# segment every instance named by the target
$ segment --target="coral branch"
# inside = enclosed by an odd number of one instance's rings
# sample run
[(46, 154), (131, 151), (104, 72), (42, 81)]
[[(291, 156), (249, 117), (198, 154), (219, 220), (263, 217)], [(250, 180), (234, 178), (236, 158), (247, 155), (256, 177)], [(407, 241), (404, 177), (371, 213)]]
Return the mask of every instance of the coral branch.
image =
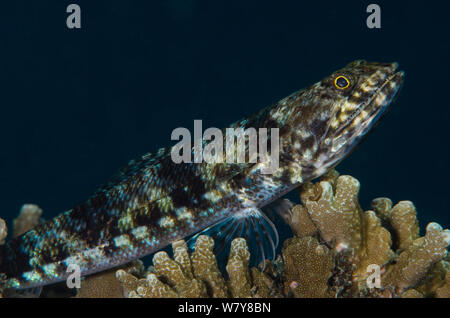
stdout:
[[(141, 261), (135, 261), (121, 267), (84, 278), (76, 297), (321, 297), (450, 297), (450, 258), (447, 251), (450, 241), (450, 232), (436, 223), (427, 224), (425, 236), (420, 237), (416, 209), (411, 201), (401, 201), (394, 205), (389, 198), (377, 198), (372, 201), (370, 210), (364, 211), (358, 201), (359, 181), (351, 176), (341, 176), (332, 169), (318, 182), (305, 184), (298, 190), (302, 203), (297, 205), (287, 202), (287, 208), (277, 211), (292, 228), (294, 236), (284, 241), (282, 255), (273, 262), (266, 260), (264, 266), (248, 268), (251, 252), (244, 238), (237, 238), (232, 241), (225, 274), (220, 272), (213, 249), (215, 243), (212, 238), (202, 235), (198, 237), (192, 253), (183, 240), (172, 243), (173, 259), (163, 250), (153, 256), (153, 266), (146, 269)], [(24, 205), (19, 216), (14, 222), (14, 235), (18, 235), (40, 223), (42, 210), (33, 205)], [(7, 234), (6, 223), (0, 219), (0, 244), (4, 244)], [(44, 295), (59, 295), (56, 287), (48, 286)]]

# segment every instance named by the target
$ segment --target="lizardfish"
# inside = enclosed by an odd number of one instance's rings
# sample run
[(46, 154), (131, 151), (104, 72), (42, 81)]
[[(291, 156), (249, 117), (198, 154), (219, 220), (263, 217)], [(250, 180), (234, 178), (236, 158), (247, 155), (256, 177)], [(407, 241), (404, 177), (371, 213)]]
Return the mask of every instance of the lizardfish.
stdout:
[(18, 237), (14, 238), (0, 248), (0, 272), (6, 276), (2, 287), (20, 289), (45, 285), (64, 280), (68, 277), (67, 268), (71, 265), (78, 265), (83, 276), (115, 267), (159, 250), (171, 243), (218, 225), (225, 241), (237, 235), (258, 241), (259, 247), (269, 246), (273, 251), (277, 242), (276, 229), (270, 219), (260, 209), (273, 202), (296, 187), (323, 174), (342, 160), (355, 148), (392, 102), (403, 82), (404, 72), (397, 71), (398, 63), (372, 63), (360, 60), (351, 63), (310, 87), (300, 90), (246, 118), (234, 123), (230, 127), (279, 129), (279, 167), (272, 174), (261, 173), (271, 163), (266, 160), (255, 163), (175, 163), (171, 157), (171, 147), (161, 149), (131, 162), (106, 184), (95, 192), (89, 199)]

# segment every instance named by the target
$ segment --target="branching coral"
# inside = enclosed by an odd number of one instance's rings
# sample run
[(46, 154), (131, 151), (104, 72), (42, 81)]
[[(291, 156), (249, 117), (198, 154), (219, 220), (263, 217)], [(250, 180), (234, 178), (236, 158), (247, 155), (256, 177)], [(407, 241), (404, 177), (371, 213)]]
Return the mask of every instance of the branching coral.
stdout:
[(18, 236), (26, 232), (31, 229), (37, 225), (42, 221), (41, 219), (42, 211), (37, 205), (29, 204), (23, 204), (22, 208), (18, 217), (14, 220), (13, 225), (13, 237)]
[(395, 264), (388, 269), (388, 273), (385, 275), (387, 284), (394, 287), (397, 292), (402, 292), (416, 285), (422, 280), (434, 264), (442, 260), (448, 254), (446, 249), (450, 242), (450, 233), (448, 230), (444, 231), (437, 223), (430, 223), (427, 227), (425, 236), (415, 239), (398, 257)]
[(7, 236), (7, 229), (6, 222), (2, 219), (0, 217), (0, 245), (4, 244)]
[[(77, 291), (76, 298), (120, 298), (125, 296), (121, 282), (116, 279), (116, 274), (117, 268), (89, 276), (85, 277), (81, 282), (81, 288)], [(141, 275), (144, 271), (144, 264), (139, 260), (123, 265), (120, 270), (124, 271), (130, 275)]]
[[(316, 237), (332, 250), (335, 265), (334, 273), (329, 281), (329, 289), (335, 291), (335, 296), (370, 297), (392, 297), (441, 296), (446, 294), (448, 267), (443, 272), (431, 288), (420, 287), (428, 280), (435, 267), (442, 265), (447, 254), (447, 248), (450, 243), (450, 230), (444, 230), (436, 223), (428, 224), (425, 237), (419, 237), (419, 228), (414, 205), (409, 201), (402, 201), (392, 207), (392, 202), (386, 198), (378, 198), (372, 201), (373, 211), (363, 212), (358, 202), (359, 181), (349, 176), (340, 176), (334, 170), (324, 176), (321, 181), (315, 184), (310, 183), (303, 186), (299, 191), (303, 204), (295, 207), (284, 216), (298, 237), (307, 238)], [(378, 267), (380, 271), (381, 286), (373, 287), (369, 281)], [(301, 288), (316, 287), (316, 283), (312, 280), (305, 282)], [(307, 232), (302, 225), (311, 223), (317, 228), (316, 232), (309, 224)], [(324, 272), (323, 279), (329, 276), (328, 272)], [(287, 267), (286, 278), (290, 275)], [(325, 265), (318, 270), (323, 270)]]
[(172, 246), (174, 253), (172, 260), (165, 251), (156, 253), (153, 258), (154, 267), (147, 273), (145, 278), (139, 278), (123, 270), (118, 270), (115, 275), (121, 283), (127, 297), (133, 297), (248, 297), (257, 296), (262, 297), (276, 294), (273, 279), (267, 274), (255, 269), (249, 270), (248, 265), (250, 254), (245, 240), (241, 238), (234, 239), (231, 245), (230, 255), (226, 269), (228, 273), (229, 279), (225, 280), (217, 265), (216, 258), (213, 252), (214, 241), (209, 236), (199, 236), (196, 242), (194, 252), (189, 254), (185, 241), (174, 242)]
[(320, 244), (316, 238), (307, 236), (301, 238), (295, 237), (287, 240), (284, 245), (283, 252), (285, 264), (285, 294), (288, 295), (291, 293), (296, 297), (308, 298), (321, 297), (326, 297), (330, 296), (328, 285), (328, 281), (331, 276), (334, 265), (333, 258), (330, 249), (324, 245)]
[(320, 234), (321, 238), (327, 242), (332, 242), (338, 251), (348, 248), (353, 248), (358, 249), (362, 242), (362, 231), (360, 231), (364, 223), (364, 216), (357, 199), (359, 188), (359, 182), (355, 179), (349, 176), (337, 177), (335, 189), (329, 181), (322, 181), (313, 185), (309, 183), (303, 187), (301, 193), (301, 198), (304, 205), (312, 222), (317, 228)]
[[(364, 212), (358, 203), (359, 182), (351, 176), (340, 176), (334, 171), (330, 171), (316, 184), (308, 183), (299, 190), (303, 204), (295, 206), (281, 214), (292, 228), (295, 236), (285, 241), (282, 253), (284, 259), (275, 266), (268, 266), (271, 270), (265, 273), (255, 268), (248, 270), (249, 252), (243, 239), (233, 240), (227, 267), (228, 279), (224, 280), (218, 269), (213, 250), (214, 243), (211, 238), (200, 236), (194, 252), (190, 256), (184, 241), (174, 243), (174, 261), (164, 252), (157, 253), (154, 258), (154, 271), (147, 275), (147, 279), (139, 279), (122, 271), (116, 273), (131, 297), (222, 297), (226, 296), (239, 297), (406, 297), (449, 297), (449, 264), (445, 259), (450, 239), (450, 232), (433, 223), (429, 224), (424, 237), (419, 237), (419, 228), (414, 205), (408, 201), (402, 201), (395, 205), (387, 198), (378, 198), (372, 201), (372, 210)], [(185, 286), (191, 286), (188, 294)]]
[[(114, 269), (83, 278), (77, 297), (310, 297), (450, 297), (450, 257), (447, 250), (450, 243), (450, 232), (433, 222), (428, 225), (424, 236), (420, 237), (416, 209), (411, 201), (401, 201), (394, 205), (389, 198), (377, 198), (372, 201), (371, 210), (364, 211), (358, 202), (359, 182), (351, 176), (341, 176), (332, 169), (317, 182), (304, 184), (299, 190), (302, 205), (283, 204), (289, 208), (277, 210), (292, 229), (294, 236), (284, 241), (281, 257), (273, 262), (266, 260), (265, 266), (249, 268), (250, 252), (246, 241), (239, 237), (232, 241), (225, 274), (220, 272), (213, 249), (215, 242), (209, 236), (198, 236), (193, 253), (189, 251), (184, 240), (172, 243), (173, 257), (162, 251), (153, 256), (153, 266), (146, 269), (140, 260)], [(17, 235), (35, 226), (40, 220), (42, 211), (36, 206), (25, 205), (14, 223), (13, 234)], [(0, 219), (0, 245), (6, 239), (7, 230), (4, 221)]]
[(436, 289), (435, 295), (436, 297), (445, 298), (450, 298), (450, 272), (448, 269), (445, 276), (445, 282), (440, 287)]

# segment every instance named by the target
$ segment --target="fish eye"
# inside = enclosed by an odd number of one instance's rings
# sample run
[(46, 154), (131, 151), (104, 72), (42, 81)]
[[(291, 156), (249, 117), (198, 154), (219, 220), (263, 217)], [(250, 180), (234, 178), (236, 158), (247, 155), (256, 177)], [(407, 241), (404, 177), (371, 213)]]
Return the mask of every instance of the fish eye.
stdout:
[(350, 80), (346, 77), (342, 75), (335, 77), (334, 83), (335, 87), (339, 89), (345, 89), (350, 86)]

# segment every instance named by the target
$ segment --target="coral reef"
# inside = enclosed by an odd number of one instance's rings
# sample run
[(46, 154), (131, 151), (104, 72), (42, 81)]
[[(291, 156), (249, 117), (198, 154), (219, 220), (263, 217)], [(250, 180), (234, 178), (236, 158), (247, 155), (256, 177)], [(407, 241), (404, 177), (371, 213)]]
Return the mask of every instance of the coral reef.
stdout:
[(200, 236), (191, 255), (183, 241), (173, 243), (174, 256), (172, 260), (164, 251), (154, 255), (154, 266), (144, 276), (136, 277), (121, 269), (116, 274), (128, 297), (409, 297), (450, 297), (450, 264), (447, 254), (447, 248), (450, 243), (450, 231), (444, 230), (437, 223), (430, 223), (426, 228), (426, 234), (420, 238), (416, 210), (411, 201), (402, 201), (393, 206), (392, 201), (386, 198), (377, 198), (372, 201), (372, 210), (363, 211), (358, 202), (359, 182), (351, 176), (341, 176), (332, 169), (319, 182), (306, 184), (299, 190), (302, 203), (280, 213), (292, 228), (295, 236), (284, 241), (281, 258), (272, 264), (266, 260), (266, 271), (261, 271), (261, 267), (248, 269), (250, 254), (244, 239), (238, 238), (233, 241), (226, 269), (226, 278), (219, 272), (213, 250), (214, 243), (210, 237)]
[[(121, 298), (125, 296), (121, 282), (116, 277), (116, 273), (120, 269), (116, 268), (110, 270), (85, 277), (81, 283), (81, 288), (77, 290), (75, 298)], [(120, 267), (121, 271), (125, 271), (128, 275), (142, 275), (145, 269), (142, 261), (137, 260)]]
[[(294, 235), (284, 241), (281, 254), (273, 263), (268, 260), (256, 267), (249, 268), (250, 252), (244, 238), (237, 238), (232, 241), (225, 274), (220, 271), (213, 250), (215, 241), (207, 236), (199, 236), (191, 253), (184, 240), (172, 243), (173, 257), (163, 250), (153, 255), (153, 265), (147, 268), (138, 260), (117, 268), (83, 278), (80, 288), (75, 295), (55, 286), (44, 287), (43, 297), (65, 296), (86, 297), (129, 297), (133, 298), (160, 297), (394, 297), (412, 298), (433, 297), (450, 298), (450, 256), (447, 251), (450, 241), (450, 232), (436, 223), (428, 224), (424, 236), (420, 236), (416, 209), (411, 201), (401, 201), (394, 205), (389, 198), (377, 198), (372, 201), (371, 210), (364, 211), (358, 201), (359, 181), (350, 176), (341, 176), (332, 169), (316, 183), (307, 183), (299, 189), (301, 204), (284, 204), (285, 208), (276, 210), (290, 226)], [(19, 216), (14, 222), (13, 235), (18, 235), (40, 223), (42, 211), (36, 206), (24, 205)], [(5, 222), (0, 219), (0, 244), (4, 243), (7, 233)]]
[[(290, 224), (296, 236), (305, 240), (318, 239), (321, 244), (312, 244), (308, 252), (296, 251), (304, 257), (303, 263), (317, 263), (316, 273), (322, 272), (322, 280), (328, 279), (328, 292), (332, 291), (336, 297), (441, 297), (448, 294), (448, 284), (449, 262), (445, 259), (450, 241), (450, 230), (444, 230), (437, 223), (431, 223), (427, 226), (425, 236), (419, 238), (419, 228), (414, 205), (409, 201), (402, 201), (393, 206), (391, 200), (384, 198), (378, 198), (372, 201), (372, 211), (363, 211), (358, 202), (359, 182), (351, 176), (339, 176), (334, 170), (327, 173), (318, 183), (308, 183), (300, 188), (301, 205), (296, 206), (284, 215), (284, 219)], [(301, 290), (310, 288), (307, 294), (314, 294), (318, 287), (318, 280), (312, 278), (305, 282), (305, 275), (295, 274), (296, 266), (291, 272), (287, 266), (285, 277)], [(329, 264), (317, 251), (318, 247), (323, 249), (329, 248), (334, 260), (333, 274), (329, 275)], [(379, 283), (371, 281), (376, 275), (379, 270)], [(294, 252), (286, 253), (284, 248), (283, 253), (285, 259)], [(293, 295), (304, 296), (302, 291)], [(321, 292), (322, 297), (328, 296), (326, 292)], [(302, 268), (308, 268), (302, 263)]]
[(42, 222), (41, 216), (43, 211), (37, 205), (31, 204), (24, 204), (21, 209), (19, 216), (14, 220), (13, 225), (13, 237), (18, 236), (26, 232)]
[[(15, 237), (20, 235), (26, 232), (34, 227), (44, 220), (41, 219), (42, 211), (37, 205), (31, 204), (24, 204), (21, 209), (18, 217), (14, 219), (13, 224), (13, 232), (12, 236)], [(4, 244), (8, 233), (8, 229), (4, 220), (0, 218), (0, 245)], [(0, 281), (5, 278), (1, 272), (0, 274)], [(0, 298), (4, 297), (0, 289)], [(29, 295), (25, 297), (33, 297), (33, 295)]]
[(4, 244), (7, 236), (7, 229), (6, 222), (2, 219), (0, 217), (0, 245)]
[(287, 240), (284, 245), (283, 251), (285, 266), (285, 273), (284, 277), (286, 282), (284, 291), (286, 295), (293, 294), (291, 296), (305, 298), (326, 297), (331, 296), (328, 286), (328, 281), (331, 276), (334, 265), (333, 257), (329, 248), (324, 245), (320, 244), (316, 238), (310, 236), (306, 236), (301, 238), (295, 237)]
[(174, 255), (172, 260), (165, 251), (156, 253), (153, 258), (154, 266), (146, 272), (141, 273), (141, 277), (137, 277), (124, 270), (117, 270), (116, 275), (117, 279), (121, 282), (126, 296), (135, 298), (158, 297), (266, 297), (277, 294), (281, 296), (281, 292), (275, 290), (275, 276), (268, 271), (262, 272), (256, 269), (249, 270), (248, 265), (250, 254), (245, 239), (237, 238), (232, 241), (230, 254), (226, 268), (228, 279), (224, 278), (217, 265), (216, 258), (213, 252), (214, 241), (209, 236), (199, 236), (196, 242), (194, 252), (190, 255), (185, 241), (179, 241), (172, 244)]

